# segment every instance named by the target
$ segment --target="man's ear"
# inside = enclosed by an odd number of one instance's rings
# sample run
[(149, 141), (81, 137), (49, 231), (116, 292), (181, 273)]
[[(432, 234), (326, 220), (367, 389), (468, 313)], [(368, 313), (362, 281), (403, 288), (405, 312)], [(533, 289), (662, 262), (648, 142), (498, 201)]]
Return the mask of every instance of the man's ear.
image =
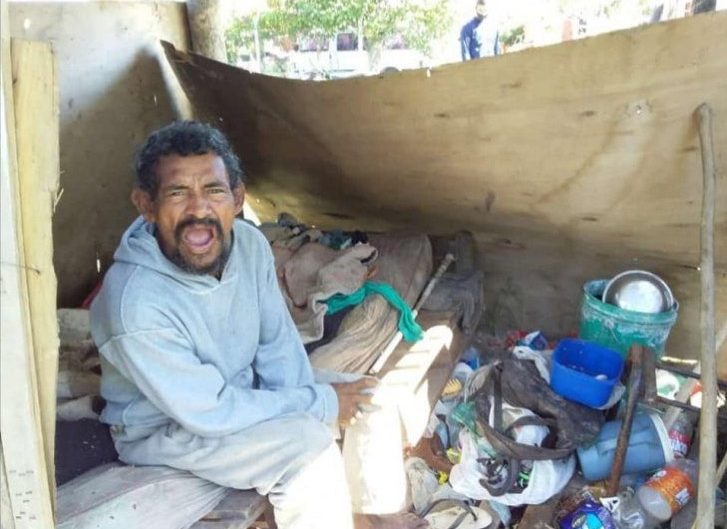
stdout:
[(151, 223), (155, 223), (155, 217), (153, 204), (153, 200), (149, 193), (137, 187), (134, 187), (131, 194), (131, 200), (136, 207), (140, 214), (144, 217), (147, 222)]
[(243, 184), (240, 184), (232, 190), (235, 207), (235, 215), (237, 215), (242, 211), (244, 202), (245, 194), (245, 188)]

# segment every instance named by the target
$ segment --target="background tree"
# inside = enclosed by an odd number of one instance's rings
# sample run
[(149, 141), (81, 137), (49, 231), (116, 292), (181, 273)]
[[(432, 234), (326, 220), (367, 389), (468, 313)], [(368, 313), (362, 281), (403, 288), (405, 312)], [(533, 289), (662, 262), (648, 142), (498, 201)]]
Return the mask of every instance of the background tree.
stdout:
[(353, 31), (358, 34), (358, 46), (361, 51), (365, 42), (372, 60), (376, 59), (386, 42), (392, 38), (401, 36), (410, 48), (416, 49), (426, 54), (430, 54), (432, 44), (448, 30), (450, 23), (449, 0), (268, 0), (269, 10), (234, 19), (227, 32), (228, 55), (231, 60), (235, 59), (240, 48), (255, 49), (255, 31), (262, 41), (273, 39), (288, 39), (294, 43), (302, 38), (326, 40), (335, 37), (337, 33)]
[(500, 35), (500, 42), (504, 50), (506, 51), (515, 46), (524, 42), (525, 38), (525, 28), (522, 24), (504, 31)]

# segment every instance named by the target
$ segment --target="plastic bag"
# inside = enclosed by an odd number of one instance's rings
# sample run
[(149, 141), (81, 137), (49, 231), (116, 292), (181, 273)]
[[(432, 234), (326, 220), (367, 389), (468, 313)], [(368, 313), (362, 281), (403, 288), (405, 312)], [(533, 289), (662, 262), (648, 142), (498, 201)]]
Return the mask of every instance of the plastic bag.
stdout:
[[(450, 477), (450, 482), (455, 491), (477, 500), (492, 499), (503, 504), (513, 506), (525, 504), (540, 504), (561, 491), (573, 475), (575, 468), (575, 459), (573, 455), (563, 459), (533, 461), (527, 485), (521, 492), (492, 496), (480, 483), (480, 479), (485, 479), (483, 467), (477, 460), (494, 456), (491, 446), (483, 438), (478, 438), (467, 429), (460, 431), (459, 439), (462, 450), (461, 462), (453, 467)], [(538, 446), (548, 433), (547, 428), (535, 425), (526, 425), (515, 430), (515, 439), (520, 443)], [(516, 408), (503, 402), (503, 408), (510, 421), (525, 415), (534, 415), (530, 411), (523, 408)]]

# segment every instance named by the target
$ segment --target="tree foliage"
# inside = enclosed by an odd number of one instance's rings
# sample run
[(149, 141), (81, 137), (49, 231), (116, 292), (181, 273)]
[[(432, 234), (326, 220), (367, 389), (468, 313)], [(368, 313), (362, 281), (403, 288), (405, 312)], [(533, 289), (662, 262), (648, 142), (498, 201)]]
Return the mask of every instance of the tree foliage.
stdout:
[(506, 50), (511, 47), (519, 44), (525, 41), (525, 26), (521, 24), (519, 26), (503, 31), (500, 35), (500, 42)]
[(337, 33), (362, 30), (362, 35), (369, 48), (373, 50), (381, 47), (386, 41), (395, 36), (401, 36), (411, 48), (429, 53), (432, 43), (446, 32), (450, 23), (449, 0), (268, 0), (269, 10), (239, 18), (233, 21), (227, 32), (228, 55), (233, 58), (238, 48), (252, 48), (256, 16), (260, 40), (288, 39), (294, 42), (302, 38), (333, 38)]

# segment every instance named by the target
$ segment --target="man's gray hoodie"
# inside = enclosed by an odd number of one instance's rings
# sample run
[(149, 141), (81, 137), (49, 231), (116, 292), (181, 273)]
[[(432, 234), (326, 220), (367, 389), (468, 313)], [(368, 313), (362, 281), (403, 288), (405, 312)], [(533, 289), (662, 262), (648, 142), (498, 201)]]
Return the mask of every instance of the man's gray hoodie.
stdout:
[(333, 423), (338, 415), (337, 397), (331, 385), (314, 383), (311, 367), (278, 287), (272, 253), (266, 240), (257, 229), (239, 220), (234, 222), (232, 251), (220, 280), (210, 275), (196, 275), (183, 271), (163, 255), (153, 234), (154, 227), (140, 217), (126, 231), (98, 295), (91, 307), (91, 334), (100, 352), (103, 372), (101, 394), (107, 403), (101, 417), (103, 422), (114, 425), (152, 427), (175, 423), (194, 434), (205, 437), (219, 437), (234, 433), (266, 420), (294, 412), (306, 412), (322, 422)]

